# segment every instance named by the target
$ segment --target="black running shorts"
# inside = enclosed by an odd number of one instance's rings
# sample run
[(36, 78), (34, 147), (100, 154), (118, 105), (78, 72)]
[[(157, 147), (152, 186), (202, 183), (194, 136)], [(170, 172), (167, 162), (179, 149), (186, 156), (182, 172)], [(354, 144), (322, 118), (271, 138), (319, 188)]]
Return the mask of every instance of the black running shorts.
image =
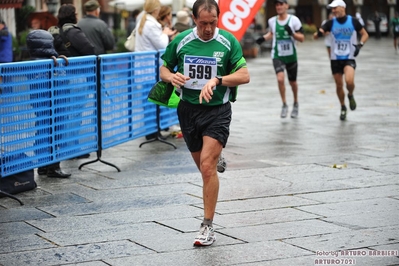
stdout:
[(287, 63), (287, 64), (282, 61), (278, 59), (273, 59), (273, 64), (275, 71), (276, 74), (280, 72), (284, 72), (285, 69), (287, 69), (288, 80), (291, 81), (296, 81), (297, 77), (298, 66), (297, 62), (289, 63)]
[(212, 107), (201, 105), (194, 105), (180, 100), (177, 110), (177, 112), (183, 136), (187, 146), (190, 152), (196, 152), (201, 150), (203, 145), (203, 136), (208, 136), (217, 140), (225, 147), (229, 136), (229, 130), (232, 114), (231, 106), (230, 102), (219, 106), (212, 106)]
[(356, 69), (356, 64), (355, 60), (351, 59), (347, 59), (349, 60), (331, 60), (331, 66), (332, 74), (343, 74), (345, 66), (350, 66), (355, 69)]

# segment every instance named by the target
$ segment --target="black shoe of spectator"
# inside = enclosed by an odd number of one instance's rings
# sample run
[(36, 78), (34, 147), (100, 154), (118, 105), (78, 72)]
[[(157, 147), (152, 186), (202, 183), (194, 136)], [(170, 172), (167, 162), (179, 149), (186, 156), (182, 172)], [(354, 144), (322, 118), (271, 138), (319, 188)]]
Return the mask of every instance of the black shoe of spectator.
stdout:
[(38, 175), (46, 175), (47, 173), (47, 167), (39, 167), (37, 170)]
[(48, 169), (47, 173), (47, 177), (58, 178), (67, 178), (71, 176), (71, 174), (63, 172), (60, 168), (56, 168), (58, 169)]
[(153, 133), (145, 136), (146, 140), (149, 140), (157, 138), (157, 134), (159, 133), (155, 132), (157, 133)]
[(84, 154), (76, 157), (74, 158), (71, 159), (85, 159), (90, 157), (90, 156), (89, 152), (88, 154)]

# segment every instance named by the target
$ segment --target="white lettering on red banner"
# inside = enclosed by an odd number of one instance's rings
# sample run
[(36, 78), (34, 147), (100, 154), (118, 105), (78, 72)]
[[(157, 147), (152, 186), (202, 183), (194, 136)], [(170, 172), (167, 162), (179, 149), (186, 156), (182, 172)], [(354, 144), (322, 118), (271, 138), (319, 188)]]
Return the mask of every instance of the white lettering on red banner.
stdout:
[(227, 0), (219, 0), (219, 6), (221, 11), (220, 18), (219, 27), (228, 31), (234, 34), (239, 41), (243, 35), (255, 16), (258, 11), (262, 5), (266, 1), (262, 0), (235, 0), (231, 1)]

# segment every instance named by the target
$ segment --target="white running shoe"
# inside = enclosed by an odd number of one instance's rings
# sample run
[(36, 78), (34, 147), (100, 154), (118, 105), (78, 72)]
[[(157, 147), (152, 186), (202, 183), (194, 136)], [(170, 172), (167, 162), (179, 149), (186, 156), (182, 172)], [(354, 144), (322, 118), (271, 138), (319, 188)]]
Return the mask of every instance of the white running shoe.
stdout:
[(294, 103), (292, 112), (291, 113), (291, 118), (297, 118), (298, 116), (299, 107), (298, 103)]
[(216, 238), (213, 227), (208, 225), (204, 225), (202, 223), (198, 234), (194, 241), (193, 245), (196, 246), (208, 246), (213, 244), (216, 240)]
[(281, 114), (281, 118), (285, 118), (287, 116), (288, 110), (288, 105), (284, 103), (282, 107)]

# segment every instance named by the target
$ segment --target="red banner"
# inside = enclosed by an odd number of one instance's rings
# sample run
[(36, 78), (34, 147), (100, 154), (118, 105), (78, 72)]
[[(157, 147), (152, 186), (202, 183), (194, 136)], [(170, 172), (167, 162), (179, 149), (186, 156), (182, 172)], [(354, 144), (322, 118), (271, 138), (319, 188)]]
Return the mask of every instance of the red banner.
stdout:
[(247, 29), (253, 21), (254, 18), (261, 7), (267, 0), (219, 0), (218, 3), (220, 10), (219, 23), (218, 27), (226, 30), (230, 32), (240, 41)]

